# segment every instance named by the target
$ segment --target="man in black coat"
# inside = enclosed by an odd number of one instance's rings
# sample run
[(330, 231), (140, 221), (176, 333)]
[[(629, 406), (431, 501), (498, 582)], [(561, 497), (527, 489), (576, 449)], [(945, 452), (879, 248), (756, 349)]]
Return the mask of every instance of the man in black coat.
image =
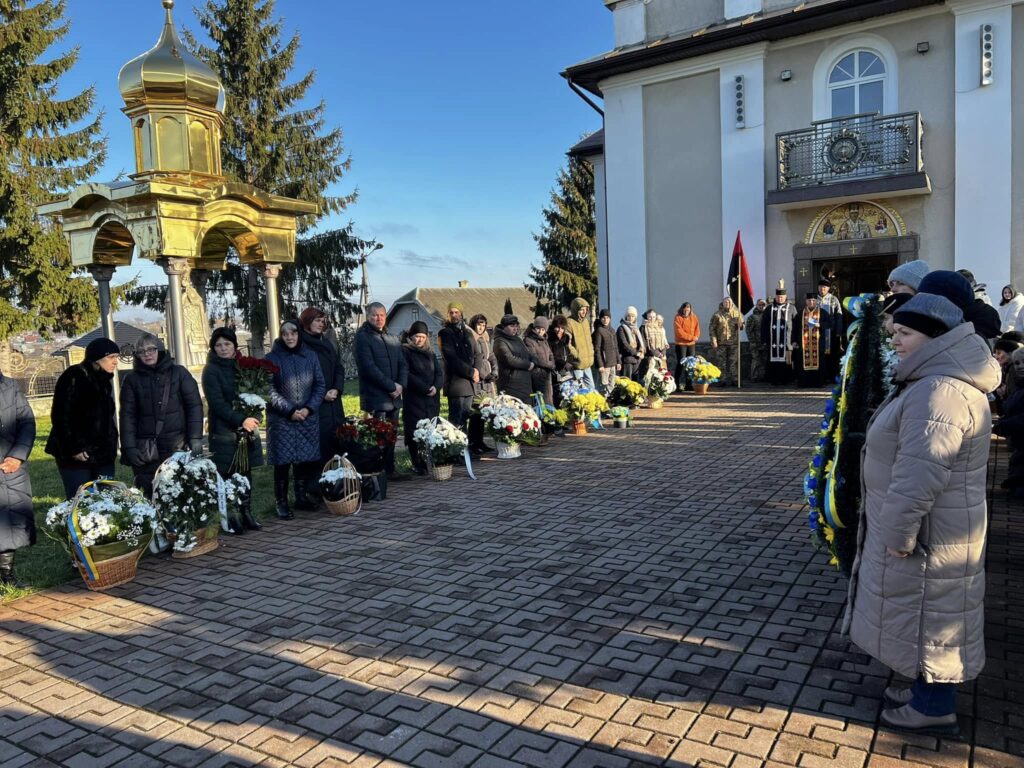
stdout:
[(13, 568), (15, 551), (34, 544), (36, 540), (31, 484), (27, 463), (35, 438), (35, 419), (26, 399), (14, 381), (0, 373), (0, 584), (8, 586), (22, 586), (15, 576)]
[(461, 430), (465, 430), (472, 404), (474, 393), (474, 385), (479, 383), (481, 379), (479, 371), (474, 367), (476, 340), (473, 334), (463, 321), (463, 306), (458, 302), (451, 302), (448, 307), (448, 321), (438, 333), (438, 341), (445, 367), (445, 392), (448, 399), (449, 411), (449, 421)]
[[(357, 331), (355, 337), (355, 355), (359, 379), (360, 401), (362, 409), (376, 418), (389, 420), (397, 426), (403, 391), (407, 385), (408, 374), (407, 363), (398, 338), (386, 331), (386, 308), (379, 301), (367, 305), (367, 321)], [(385, 453), (385, 469), (389, 476), (394, 474), (394, 448), (392, 444)]]

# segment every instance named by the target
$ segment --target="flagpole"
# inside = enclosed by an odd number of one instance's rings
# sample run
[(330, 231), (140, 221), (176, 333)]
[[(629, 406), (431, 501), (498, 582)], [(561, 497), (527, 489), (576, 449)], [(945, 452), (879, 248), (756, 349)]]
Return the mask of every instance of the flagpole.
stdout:
[(738, 267), (736, 285), (737, 296), (735, 305), (740, 315), (740, 320), (738, 324), (737, 340), (736, 373), (737, 389), (742, 389), (741, 374), (741, 361), (742, 355), (741, 334), (743, 326), (742, 295), (742, 288), (744, 269), (744, 256), (742, 250), (738, 255)]

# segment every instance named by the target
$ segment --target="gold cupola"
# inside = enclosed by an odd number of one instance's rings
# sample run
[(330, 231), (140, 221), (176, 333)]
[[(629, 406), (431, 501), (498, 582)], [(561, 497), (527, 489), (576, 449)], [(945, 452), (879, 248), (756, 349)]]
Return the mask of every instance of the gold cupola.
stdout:
[(136, 163), (135, 179), (163, 176), (188, 176), (192, 181), (202, 184), (205, 178), (214, 182), (222, 182), (220, 148), (224, 117), (225, 94), (223, 86), (212, 69), (189, 52), (182, 43), (175, 28), (172, 15), (175, 0), (161, 0), (166, 12), (165, 24), (157, 44), (150, 50), (124, 65), (119, 74), (118, 83), (125, 105), (123, 110), (132, 123)]

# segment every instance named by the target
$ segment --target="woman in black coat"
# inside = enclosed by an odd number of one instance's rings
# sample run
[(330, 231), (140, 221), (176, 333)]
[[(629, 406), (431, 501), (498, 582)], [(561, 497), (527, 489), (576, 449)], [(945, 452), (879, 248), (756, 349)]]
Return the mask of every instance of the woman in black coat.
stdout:
[(63, 483), (66, 498), (71, 499), (82, 484), (99, 478), (114, 476), (118, 439), (112, 381), (118, 364), (119, 348), (112, 340), (101, 337), (90, 342), (86, 348), (84, 361), (66, 369), (57, 380), (51, 408), (51, 431), (44, 450), (54, 457)]
[(537, 316), (528, 328), (524, 339), (524, 343), (535, 364), (535, 368), (531, 371), (533, 392), (540, 392), (543, 396), (545, 403), (553, 406), (553, 381), (555, 364), (553, 353), (547, 339), (549, 323), (547, 317)]
[(522, 339), (518, 336), (519, 320), (513, 315), (505, 315), (497, 327), (493, 347), (499, 370), (497, 383), (499, 391), (517, 398), (525, 403), (530, 403), (532, 390), (532, 378), (531, 373), (535, 365)]
[(35, 419), (26, 399), (14, 381), (0, 374), (0, 585), (21, 586), (13, 570), (15, 551), (34, 544), (37, 538), (33, 512), (32, 493), (27, 461), (32, 449), (35, 435)]
[(572, 377), (574, 368), (578, 358), (571, 334), (568, 328), (568, 322), (566, 317), (559, 315), (552, 320), (547, 338), (552, 354), (554, 366), (554, 377), (553, 385), (554, 405), (558, 406), (561, 401), (560, 384)]
[(186, 448), (197, 454), (202, 451), (203, 406), (197, 383), (189, 371), (171, 360), (159, 339), (151, 334), (145, 334), (137, 341), (133, 371), (125, 377), (120, 394), (121, 463), (133, 468), (136, 486), (142, 489), (147, 498), (151, 497), (153, 480), (157, 467), (173, 453)]
[[(319, 361), (327, 389), (318, 412), (320, 436), (320, 462), (326, 464), (337, 452), (337, 430), (343, 423), (345, 416), (342, 398), (345, 381), (345, 368), (341, 361), (338, 349), (332, 341), (324, 335), (327, 327), (327, 319), (324, 311), (310, 306), (302, 312), (299, 318), (302, 327), (301, 340), (303, 347), (315, 353)], [(310, 493), (318, 494), (318, 480), (309, 487)]]
[(404, 393), (403, 418), (404, 438), (414, 470), (421, 475), (426, 473), (426, 463), (413, 439), (417, 422), (439, 416), (440, 410), (440, 390), (443, 384), (444, 372), (429, 343), (428, 328), (423, 321), (415, 321), (407, 333), (408, 341), (402, 346), (408, 369), (408, 385)]
[(228, 520), (232, 532), (244, 532), (245, 528), (256, 530), (262, 527), (252, 514), (251, 491), (251, 469), (264, 464), (259, 433), (260, 422), (236, 409), (238, 401), (236, 354), (237, 350), (237, 339), (233, 329), (220, 327), (213, 330), (210, 341), (211, 350), (202, 374), (202, 384), (208, 407), (208, 431), (211, 456), (221, 477), (226, 479), (239, 470), (233, 463), (239, 442), (245, 442), (250, 471), (242, 473), (250, 482), (250, 493), (239, 500), (242, 521)]

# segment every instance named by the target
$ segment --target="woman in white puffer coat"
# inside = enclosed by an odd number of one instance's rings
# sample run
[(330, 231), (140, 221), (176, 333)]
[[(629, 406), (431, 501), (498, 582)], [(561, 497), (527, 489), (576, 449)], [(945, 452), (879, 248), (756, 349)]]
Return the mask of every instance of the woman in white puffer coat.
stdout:
[(986, 482), (991, 426), (987, 394), (1000, 383), (1000, 367), (970, 323), (963, 323), (962, 311), (946, 298), (921, 292), (895, 312), (893, 344), (900, 358), (895, 375), (896, 388), (871, 419), (862, 456), (862, 518), (843, 628), (855, 644), (893, 670), (914, 680), (911, 689), (887, 688), (882, 723), (898, 729), (944, 735), (958, 733), (954, 684), (977, 678), (984, 665), (984, 562), (987, 527)]

